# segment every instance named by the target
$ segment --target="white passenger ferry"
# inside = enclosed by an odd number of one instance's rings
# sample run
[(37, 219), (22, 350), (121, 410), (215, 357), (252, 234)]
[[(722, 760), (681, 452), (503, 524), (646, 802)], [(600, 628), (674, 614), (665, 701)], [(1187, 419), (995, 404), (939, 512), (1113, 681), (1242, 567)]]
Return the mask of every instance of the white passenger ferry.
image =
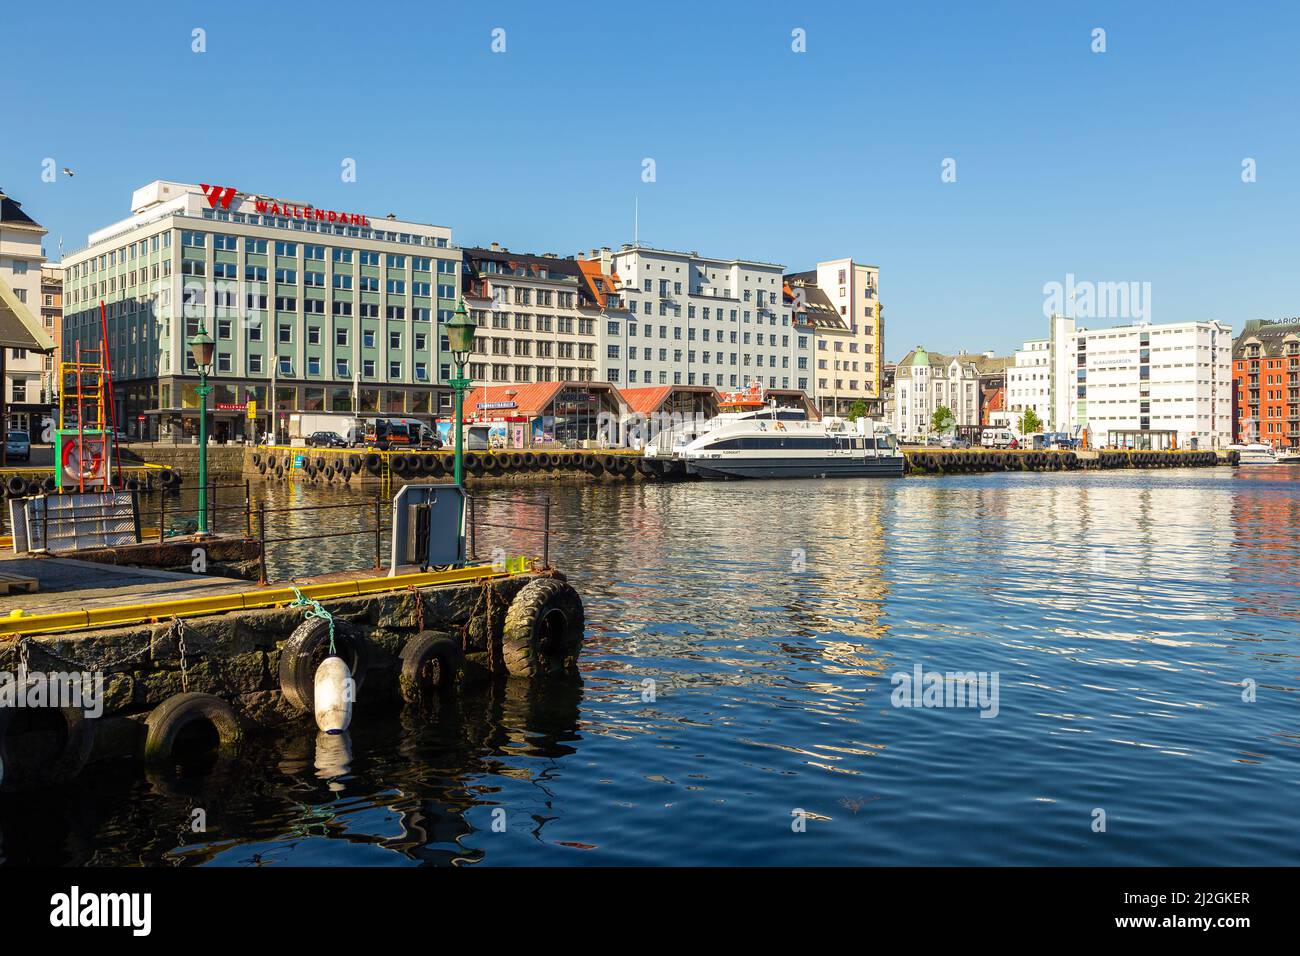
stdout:
[(708, 421), (683, 423), (658, 435), (645, 449), (645, 460), (665, 475), (674, 473), (713, 478), (769, 478), (901, 476), (905, 460), (890, 429), (863, 417), (851, 422), (841, 418), (809, 419), (804, 410), (767, 404), (751, 390), (724, 398), (720, 405), (725, 411)]

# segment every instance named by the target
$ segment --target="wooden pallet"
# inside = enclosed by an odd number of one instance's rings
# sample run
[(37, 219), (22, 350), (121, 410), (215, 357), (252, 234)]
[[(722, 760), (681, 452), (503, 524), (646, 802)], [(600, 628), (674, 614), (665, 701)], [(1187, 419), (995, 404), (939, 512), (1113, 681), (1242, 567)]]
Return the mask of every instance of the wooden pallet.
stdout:
[(0, 572), (0, 595), (6, 595), (12, 593), (33, 593), (38, 590), (39, 584), (37, 579)]

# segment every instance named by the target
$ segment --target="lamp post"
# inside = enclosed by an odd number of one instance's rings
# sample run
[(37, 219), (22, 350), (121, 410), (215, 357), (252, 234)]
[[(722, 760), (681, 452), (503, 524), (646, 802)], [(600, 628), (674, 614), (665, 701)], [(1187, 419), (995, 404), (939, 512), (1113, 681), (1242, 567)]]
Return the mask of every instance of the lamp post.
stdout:
[(449, 381), (454, 393), (455, 434), (454, 439), (454, 480), (459, 487), (463, 482), (463, 443), (464, 397), (472, 382), (465, 376), (465, 366), (472, 351), (476, 324), (467, 311), (462, 298), (458, 304), (451, 321), (444, 325), (456, 369), (456, 376)]
[(196, 333), (187, 343), (199, 371), (200, 383), (196, 390), (200, 398), (198, 483), (199, 489), (198, 535), (208, 535), (207, 508), (207, 397), (212, 389), (207, 383), (207, 375), (212, 366), (215, 344), (211, 336), (206, 333), (201, 318)]

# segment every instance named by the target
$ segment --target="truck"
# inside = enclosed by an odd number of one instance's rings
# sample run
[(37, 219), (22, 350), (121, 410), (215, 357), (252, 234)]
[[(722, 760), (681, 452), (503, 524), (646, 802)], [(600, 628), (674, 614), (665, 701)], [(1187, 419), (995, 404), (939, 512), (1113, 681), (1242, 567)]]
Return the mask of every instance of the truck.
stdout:
[(396, 417), (380, 417), (365, 421), (362, 440), (364, 444), (384, 450), (391, 448), (440, 448), (442, 443), (435, 430), (419, 419)]
[(356, 416), (349, 413), (291, 413), (288, 417), (289, 440), (295, 444), (304, 443), (308, 437), (317, 432), (324, 431), (334, 432), (350, 445), (362, 444), (366, 424)]

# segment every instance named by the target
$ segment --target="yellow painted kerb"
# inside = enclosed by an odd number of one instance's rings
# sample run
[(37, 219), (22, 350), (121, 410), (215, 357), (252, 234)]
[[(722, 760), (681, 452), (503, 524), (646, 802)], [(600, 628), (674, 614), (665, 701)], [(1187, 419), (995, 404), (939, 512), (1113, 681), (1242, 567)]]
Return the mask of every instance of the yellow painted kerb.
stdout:
[[(287, 605), (297, 598), (292, 588), (269, 588), (211, 596), (90, 610), (18, 617), (0, 616), (0, 637), (71, 631), (90, 628), (169, 620), (173, 617), (189, 617)], [(298, 589), (305, 599), (327, 600), (472, 581), (512, 577), (514, 573), (495, 570), (493, 565), (474, 565), (453, 570), (368, 578), (349, 581), (302, 585)]]

